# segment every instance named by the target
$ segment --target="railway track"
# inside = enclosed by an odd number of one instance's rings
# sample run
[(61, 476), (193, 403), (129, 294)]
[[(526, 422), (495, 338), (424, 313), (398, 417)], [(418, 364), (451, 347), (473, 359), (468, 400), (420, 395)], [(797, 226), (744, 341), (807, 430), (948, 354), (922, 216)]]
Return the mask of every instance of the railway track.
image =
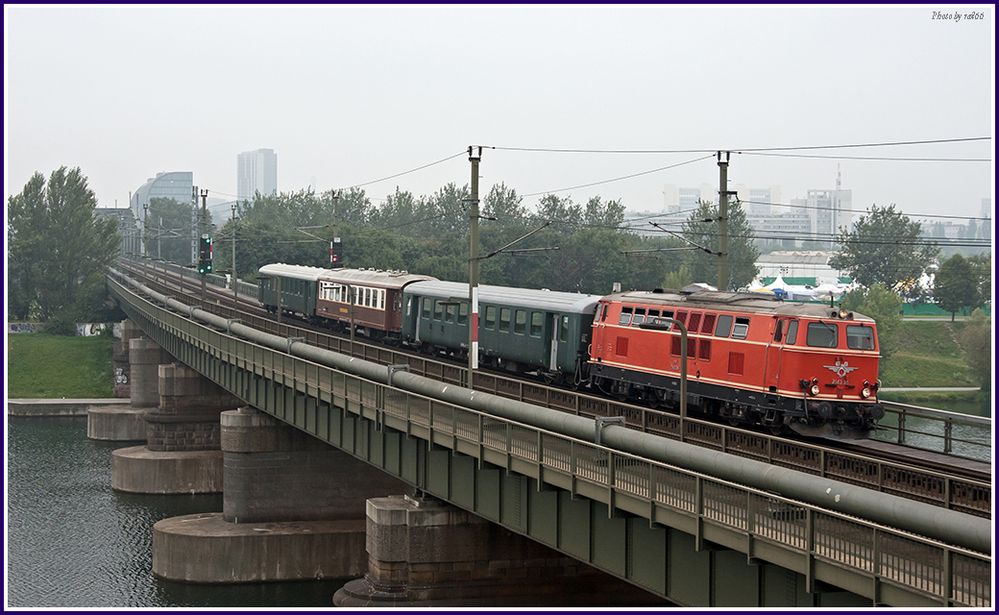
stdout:
[[(506, 375), (480, 371), (474, 374), (474, 389), (587, 417), (623, 417), (627, 426), (670, 438), (842, 481), (984, 517), (991, 518), (991, 469), (987, 464), (878, 441), (831, 442), (806, 442), (692, 418), (682, 420), (677, 414), (618, 401), (577, 391), (572, 391)], [(406, 365), (410, 372), (462, 386), (467, 372), (463, 365), (364, 341), (354, 341), (299, 320), (276, 322), (255, 298), (241, 295), (234, 306), (232, 292), (206, 284), (206, 301), (202, 304), (200, 283), (179, 273), (129, 261), (120, 263), (120, 269), (148, 286), (220, 316), (281, 336), (300, 338), (306, 343), (386, 365)]]

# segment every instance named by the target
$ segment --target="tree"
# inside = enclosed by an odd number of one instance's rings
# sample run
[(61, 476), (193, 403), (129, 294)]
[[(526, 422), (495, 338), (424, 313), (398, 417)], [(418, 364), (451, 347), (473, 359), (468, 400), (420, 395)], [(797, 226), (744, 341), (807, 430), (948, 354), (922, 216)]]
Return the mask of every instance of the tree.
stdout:
[(991, 379), (993, 372), (991, 353), (991, 344), (992, 338), (991, 319), (984, 314), (981, 309), (976, 309), (958, 337), (958, 341), (965, 352), (969, 363), (977, 377), (982, 388), (988, 391), (991, 387)]
[(981, 307), (987, 302), (991, 300), (992, 258), (991, 252), (985, 252), (968, 258), (967, 261), (971, 267), (973, 277), (976, 281), (977, 287), (976, 299), (972, 304), (973, 307)]
[[(685, 262), (694, 281), (717, 285), (720, 244), (718, 217), (718, 207), (709, 201), (700, 201), (697, 208), (684, 223), (682, 234), (687, 240), (714, 253), (710, 254), (700, 249), (688, 252)], [(741, 206), (737, 203), (730, 203), (728, 207), (728, 250), (729, 280), (719, 290), (734, 289), (748, 285), (756, 276), (759, 271), (755, 264), (760, 252), (754, 241), (752, 229)]]
[(54, 323), (57, 329), (71, 329), (74, 322), (92, 320), (102, 312), (106, 270), (118, 253), (120, 246), (116, 219), (95, 219), (96, 198), (79, 168), (68, 170), (62, 167), (52, 172), (47, 182), (40, 173), (35, 173), (20, 193), (8, 198), (8, 235), (11, 315), (18, 318), (36, 317)]
[(870, 286), (878, 282), (897, 293), (907, 289), (918, 287), (917, 282), (939, 252), (937, 246), (921, 237), (920, 223), (912, 221), (892, 205), (885, 207), (872, 206), (866, 215), (862, 216), (851, 231), (841, 228), (838, 240), (841, 248), (829, 263), (833, 268), (848, 271), (855, 281), (863, 286)]
[(956, 312), (975, 304), (979, 296), (979, 284), (974, 274), (971, 264), (958, 253), (941, 264), (934, 280), (934, 296), (938, 304), (945, 310), (951, 312), (953, 323)]
[(878, 338), (882, 357), (888, 358), (897, 350), (899, 330), (902, 320), (902, 303), (900, 298), (896, 293), (880, 283), (876, 283), (867, 288), (859, 288), (844, 295), (841, 301), (841, 307), (873, 318), (877, 324)]

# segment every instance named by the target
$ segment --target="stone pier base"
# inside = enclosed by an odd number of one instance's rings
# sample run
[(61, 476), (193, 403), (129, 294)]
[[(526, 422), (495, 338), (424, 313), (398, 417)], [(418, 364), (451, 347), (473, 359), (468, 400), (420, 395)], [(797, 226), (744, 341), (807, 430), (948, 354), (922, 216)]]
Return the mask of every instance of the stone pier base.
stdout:
[(150, 409), (125, 406), (98, 406), (87, 409), (87, 435), (89, 439), (109, 441), (146, 441), (146, 422), (143, 415)]
[(112, 454), (112, 488), (120, 491), (151, 494), (183, 494), (218, 493), (222, 491), (222, 454), (221, 450), (207, 451), (151, 451), (144, 445), (114, 450)]
[(421, 500), (403, 496), (369, 499), (367, 503), (367, 532), (368, 570), (364, 578), (351, 581), (334, 595), (334, 604), (341, 607), (476, 606), (650, 606), (667, 604), (662, 599), (553, 550), (462, 510), (434, 499)]
[(221, 513), (203, 513), (163, 519), (153, 526), (153, 573), (159, 577), (175, 581), (199, 583), (235, 583), (342, 578), (362, 574), (368, 565), (364, 550), (365, 525), (363, 520), (311, 521), (271, 523), (266, 522), (237, 524), (226, 522)]

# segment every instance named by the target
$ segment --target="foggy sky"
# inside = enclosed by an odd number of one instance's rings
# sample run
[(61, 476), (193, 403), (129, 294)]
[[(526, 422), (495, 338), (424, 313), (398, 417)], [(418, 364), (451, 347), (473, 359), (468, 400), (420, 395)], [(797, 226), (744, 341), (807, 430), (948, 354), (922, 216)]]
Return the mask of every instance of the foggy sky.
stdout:
[[(5, 6), (5, 194), (17, 193), (36, 169), (46, 174), (61, 165), (82, 167), (102, 206), (126, 205), (129, 193), (158, 171), (191, 170), (199, 186), (224, 199), (236, 193), (236, 154), (265, 146), (278, 152), (278, 190), (343, 187), (403, 171), (461, 151), (469, 144), (558, 148), (725, 149), (927, 139), (994, 135), (994, 9), (987, 5), (984, 20), (932, 20), (933, 7), (433, 6), (200, 7), (196, 6), (87, 7)], [(844, 188), (853, 189), (853, 208), (894, 202), (907, 212), (979, 215), (980, 200), (993, 194), (993, 164), (847, 161), (840, 162)], [(500, 180), (522, 193), (540, 192), (639, 172), (694, 158), (691, 154), (659, 155), (548, 154), (486, 150), (481, 163), (481, 193)], [(783, 201), (834, 186), (837, 162), (742, 156), (732, 158), (730, 182), (751, 187), (781, 186)], [(710, 160), (633, 179), (569, 192), (577, 202), (595, 195), (621, 199), (630, 210), (661, 210), (663, 185), (717, 184), (717, 166)], [(366, 189), (373, 198), (383, 197), (396, 187), (426, 195), (448, 182), (468, 183), (470, 165), (464, 157)], [(850, 155), (993, 157), (994, 142), (844, 151)]]

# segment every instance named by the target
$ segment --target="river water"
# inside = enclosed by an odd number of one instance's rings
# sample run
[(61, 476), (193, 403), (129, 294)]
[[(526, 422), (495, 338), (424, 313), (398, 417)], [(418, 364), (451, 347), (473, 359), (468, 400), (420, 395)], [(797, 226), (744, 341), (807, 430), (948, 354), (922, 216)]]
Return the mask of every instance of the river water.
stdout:
[(166, 517), (222, 510), (221, 495), (140, 495), (119, 493), (111, 489), (111, 451), (129, 444), (91, 441), (86, 438), (86, 418), (7, 418), (8, 600), (9, 607), (94, 607), (331, 606), (332, 595), (346, 580), (228, 585), (196, 585), (167, 582), (152, 576), (152, 524)]

